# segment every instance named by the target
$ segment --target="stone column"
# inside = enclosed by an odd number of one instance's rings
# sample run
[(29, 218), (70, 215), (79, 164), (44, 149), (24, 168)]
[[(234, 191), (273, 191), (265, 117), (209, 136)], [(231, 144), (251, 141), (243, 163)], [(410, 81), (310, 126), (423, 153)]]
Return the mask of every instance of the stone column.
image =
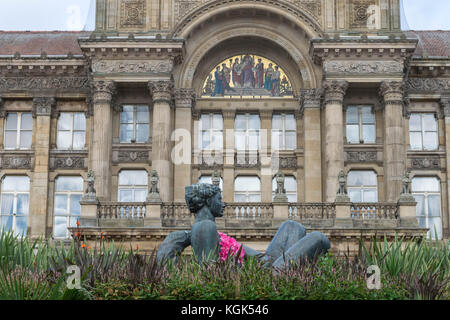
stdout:
[(344, 137), (343, 132), (344, 128), (343, 109), (343, 101), (348, 85), (348, 81), (324, 81), (325, 97), (325, 102), (324, 106), (325, 110), (325, 167), (325, 202), (334, 202), (338, 188), (338, 176), (340, 171), (344, 169)]
[(114, 81), (104, 80), (98, 80), (92, 82), (94, 116), (93, 133), (91, 152), (92, 156), (90, 169), (94, 171), (96, 175), (95, 187), (97, 192), (97, 196), (99, 200), (110, 200), (112, 191), (111, 188), (111, 168), (112, 146), (112, 102), (116, 91), (116, 87)]
[(441, 98), (441, 106), (443, 110), (443, 113), (445, 117), (445, 144), (446, 148), (447, 180), (447, 197), (443, 198), (448, 202), (447, 206), (448, 210), (447, 212), (442, 212), (443, 226), (443, 235), (444, 239), (450, 235), (450, 230), (449, 224), (450, 216), (449, 212), (450, 212), (450, 169), (450, 96), (446, 96)]
[(31, 186), (30, 199), (31, 206), (29, 212), (29, 220), (30, 234), (33, 239), (41, 236), (46, 236), (46, 227), (49, 193), (48, 195), (49, 175), (49, 159), (50, 141), (51, 119), (51, 113), (52, 109), (55, 105), (55, 99), (52, 97), (38, 97), (33, 99), (33, 115), (35, 118), (35, 125), (33, 129), (35, 137), (34, 149), (35, 153), (35, 162)]
[(268, 203), (272, 202), (272, 165), (271, 142), (272, 118), (272, 110), (265, 111), (260, 112), (261, 125), (260, 140), (260, 149), (258, 153), (259, 158), (261, 165), (261, 194), (262, 198), (261, 199), (263, 203)]
[(174, 148), (176, 158), (174, 165), (174, 202), (185, 202), (185, 187), (191, 185), (192, 179), (191, 162), (192, 164), (192, 144), (193, 140), (192, 123), (192, 109), (195, 104), (195, 93), (193, 89), (175, 89), (175, 113), (176, 145)]
[(173, 200), (173, 164), (171, 160), (172, 143), (171, 145), (172, 124), (173, 90), (173, 82), (168, 80), (166, 81), (153, 81), (149, 82), (149, 88), (153, 103), (152, 136), (152, 169), (158, 172), (160, 179), (160, 195), (163, 202), (169, 202)]
[(403, 128), (403, 108), (404, 86), (404, 82), (389, 81), (381, 82), (380, 93), (384, 100), (384, 125), (385, 129), (384, 136), (384, 157), (386, 202), (397, 202), (401, 193), (402, 187), (402, 177), (406, 169), (405, 160), (406, 156), (405, 152)]
[(321, 123), (320, 110), (323, 93), (322, 89), (301, 90), (301, 108), (303, 116), (304, 158), (304, 192), (305, 202), (322, 202), (322, 154), (320, 146), (321, 142)]
[(235, 111), (232, 110), (223, 112), (224, 126), (224, 143), (225, 151), (223, 177), (223, 202), (234, 202), (234, 164), (235, 146), (234, 135), (235, 115)]

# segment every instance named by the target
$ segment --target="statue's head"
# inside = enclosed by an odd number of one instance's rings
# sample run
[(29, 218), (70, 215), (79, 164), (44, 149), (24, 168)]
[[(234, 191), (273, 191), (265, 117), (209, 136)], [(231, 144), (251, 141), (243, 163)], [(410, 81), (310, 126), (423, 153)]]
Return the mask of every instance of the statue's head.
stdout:
[(207, 206), (211, 212), (214, 217), (222, 217), (225, 204), (222, 201), (222, 197), (221, 193), (220, 188), (211, 184), (197, 183), (192, 185), (185, 188), (186, 191), (185, 198), (187, 205), (190, 211), (195, 214), (200, 211), (203, 207)]

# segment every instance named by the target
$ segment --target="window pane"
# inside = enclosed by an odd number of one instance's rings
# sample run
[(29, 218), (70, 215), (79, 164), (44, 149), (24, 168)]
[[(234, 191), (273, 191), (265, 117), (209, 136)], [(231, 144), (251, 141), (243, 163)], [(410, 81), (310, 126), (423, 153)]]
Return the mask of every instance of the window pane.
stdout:
[(287, 192), (296, 192), (297, 188), (297, 183), (295, 178), (293, 177), (285, 177), (285, 188)]
[(296, 149), (296, 133), (294, 132), (286, 132), (286, 149), (288, 150), (292, 150)]
[(259, 146), (259, 132), (249, 132), (248, 143), (249, 143), (248, 148), (248, 150), (258, 150)]
[[(428, 221), (429, 233), (428, 231), (429, 238), (434, 239), (440, 239), (442, 239), (442, 221), (440, 217), (438, 218), (429, 218)], [(436, 238), (436, 234), (437, 234), (437, 238)]]
[(413, 195), (417, 203), (416, 210), (416, 215), (419, 217), (424, 217), (425, 215), (425, 197), (424, 195), (420, 195), (414, 194), (416, 195)]
[(347, 125), (347, 142), (350, 143), (360, 143), (359, 134), (359, 126), (357, 125)]
[(375, 143), (375, 125), (364, 125), (363, 128), (363, 139), (365, 143)]
[(210, 129), (210, 115), (208, 114), (205, 114), (201, 115), (201, 120), (200, 118), (201, 124), (201, 130), (206, 130)]
[(223, 120), (222, 115), (218, 114), (214, 114), (213, 119), (213, 129), (218, 130), (223, 130)]
[(147, 124), (137, 124), (136, 131), (137, 129), (136, 136), (136, 142), (144, 143), (148, 141), (149, 135), (149, 125)]
[(131, 186), (136, 185), (144, 185), (146, 186), (148, 182), (148, 176), (147, 171), (143, 170), (137, 170), (139, 171), (131, 170), (124, 170), (126, 171), (121, 171), (119, 175), (119, 185), (127, 185)]
[(349, 189), (348, 192), (349, 197), (351, 202), (358, 203), (362, 202), (361, 195), (361, 191), (358, 189)]
[(0, 230), (4, 229), (4, 230), (8, 231), (12, 230), (13, 216), (11, 215), (7, 216), (1, 216), (0, 226)]
[(137, 116), (136, 114), (137, 119), (137, 123), (144, 123), (148, 124), (149, 122), (149, 114), (148, 107), (146, 106), (138, 106), (137, 109)]
[(32, 114), (30, 113), (23, 113), (21, 117), (21, 130), (32, 130), (33, 123)]
[(350, 171), (348, 174), (348, 185), (351, 186), (377, 186), (377, 177), (374, 171)]
[(17, 215), (28, 215), (29, 211), (29, 195), (27, 194), (18, 194), (17, 197), (17, 209), (16, 211)]
[(57, 148), (60, 149), (69, 149), (71, 146), (71, 136), (70, 131), (60, 131), (58, 132), (57, 143)]
[(260, 129), (260, 120), (259, 115), (249, 115), (249, 129), (258, 130)]
[(119, 201), (122, 202), (132, 202), (132, 190), (123, 190), (119, 189)]
[(290, 114), (286, 114), (285, 118), (286, 120), (286, 130), (291, 130), (295, 131), (296, 129), (296, 121), (294, 115)]
[(145, 189), (136, 189), (134, 193), (134, 202), (145, 202), (146, 200), (147, 194), (147, 190)]
[(411, 114), (410, 119), (410, 131), (421, 131), (422, 129), (421, 118), (421, 114)]
[(202, 131), (202, 149), (205, 150), (209, 150), (210, 148), (210, 135), (209, 131)]
[(377, 190), (373, 189), (367, 189), (363, 190), (363, 202), (376, 202), (378, 201), (377, 196)]
[(54, 223), (54, 229), (53, 233), (55, 238), (66, 238), (67, 236), (67, 217), (55, 216)]
[(374, 124), (375, 122), (375, 116), (373, 112), (371, 111), (373, 110), (372, 107), (362, 107), (361, 110), (362, 123), (367, 124)]
[(0, 214), (3, 215), (12, 215), (13, 213), (14, 199), (14, 195), (12, 194), (2, 194), (1, 199), (1, 209)]
[(246, 202), (247, 200), (245, 195), (241, 194), (236, 194), (235, 192), (234, 198), (234, 202)]
[(281, 150), (283, 144), (282, 137), (283, 139), (282, 132), (280, 131), (276, 131), (272, 130), (272, 141), (271, 146), (273, 150)]
[(424, 131), (437, 131), (437, 121), (434, 115), (435, 114), (425, 114), (423, 115), (424, 125)]
[(283, 129), (282, 120), (282, 116), (280, 115), (273, 115), (272, 124), (272, 129), (276, 129), (281, 130)]
[(429, 196), (428, 197), (428, 216), (439, 217), (441, 216), (441, 197), (438, 195), (431, 195)]
[(424, 149), (429, 150), (436, 150), (438, 147), (438, 141), (437, 132), (425, 132), (424, 135)]
[(359, 124), (358, 113), (358, 107), (349, 107), (348, 106), (346, 115), (347, 120), (347, 124)]
[(82, 195), (73, 195), (72, 193), (70, 200), (70, 214), (73, 215), (77, 215), (77, 216), (81, 215), (81, 207), (80, 203)]
[(235, 121), (235, 128), (236, 130), (240, 129), (245, 130), (247, 129), (246, 118), (246, 116), (244, 115), (237, 115)]
[(7, 176), (3, 179), (2, 186), (2, 192), (7, 191), (23, 191), (28, 192), (30, 187), (30, 182), (28, 177), (24, 176)]
[(410, 132), (410, 141), (411, 149), (414, 150), (422, 150), (422, 136), (421, 132)]
[(6, 122), (6, 130), (17, 130), (18, 118), (18, 114), (16, 113), (10, 113), (7, 115)]
[(25, 236), (27, 233), (28, 216), (17, 216), (16, 219), (15, 231), (15, 235), (20, 236)]
[(133, 123), (134, 114), (134, 110), (133, 106), (123, 106), (123, 109), (121, 113), (121, 123)]
[(439, 179), (431, 177), (418, 177), (412, 179), (412, 191), (415, 192), (440, 192), (440, 183)]
[(54, 214), (59, 216), (63, 215), (63, 216), (68, 214), (67, 209), (68, 196), (64, 194), (57, 194), (55, 195)]
[(30, 131), (23, 132), (22, 130), (20, 137), (20, 148), (23, 149), (28, 149), (31, 147), (32, 143), (32, 132)]
[(235, 180), (235, 191), (260, 191), (260, 181), (258, 177), (237, 177)]
[(58, 130), (63, 130), (67, 131), (72, 129), (72, 117), (71, 113), (61, 113), (58, 120)]
[(74, 134), (73, 149), (75, 150), (79, 150), (84, 148), (85, 146), (85, 132), (75, 132)]
[(246, 150), (246, 139), (245, 132), (241, 132), (235, 131), (235, 145), (237, 150)]
[(79, 177), (58, 177), (56, 180), (56, 191), (77, 191), (82, 192), (83, 190), (83, 178)]
[(16, 148), (17, 146), (17, 131), (6, 131), (5, 134), (5, 148), (9, 149)]
[(250, 194), (248, 197), (248, 202), (261, 202), (261, 195), (259, 194)]
[(86, 121), (85, 114), (83, 113), (75, 113), (74, 116), (74, 130), (81, 131), (85, 131), (86, 127)]
[(223, 138), (222, 134), (218, 133), (214, 133), (216, 134), (212, 137), (213, 139), (213, 144), (214, 150), (223, 150)]
[(128, 125), (127, 124), (123, 124), (121, 125), (120, 140), (122, 142), (131, 142), (131, 141), (134, 137), (133, 126), (132, 124)]

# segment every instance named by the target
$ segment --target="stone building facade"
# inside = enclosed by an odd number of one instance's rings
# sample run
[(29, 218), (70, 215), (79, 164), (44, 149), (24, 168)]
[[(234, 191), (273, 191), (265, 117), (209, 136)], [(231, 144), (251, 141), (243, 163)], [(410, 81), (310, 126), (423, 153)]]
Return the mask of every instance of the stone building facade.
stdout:
[[(200, 181), (220, 183), (227, 207), (218, 224), (223, 231), (263, 250), (282, 220), (295, 219), (330, 236), (335, 250), (354, 249), (360, 238), (384, 235), (423, 236), (432, 228), (441, 239), (449, 237), (450, 83), (450, 31), (401, 31), (399, 0), (164, 0), (97, 0), (96, 28), (94, 32), (0, 32), (0, 130), (1, 226), (32, 236), (65, 240), (80, 230), (89, 240), (105, 238), (134, 243), (146, 249), (156, 247), (169, 232), (190, 226), (193, 218), (184, 203), (184, 186)], [(276, 173), (282, 170), (285, 190), (277, 189)], [(277, 198), (277, 190), (286, 195)]]

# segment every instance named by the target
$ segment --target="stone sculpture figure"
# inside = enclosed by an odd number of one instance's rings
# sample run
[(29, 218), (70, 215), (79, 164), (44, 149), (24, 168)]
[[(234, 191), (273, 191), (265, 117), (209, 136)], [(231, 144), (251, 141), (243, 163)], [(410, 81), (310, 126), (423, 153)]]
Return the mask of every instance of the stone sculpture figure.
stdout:
[(97, 200), (95, 185), (95, 174), (93, 170), (89, 170), (88, 172), (86, 182), (87, 180), (87, 187), (85, 193), (82, 198), (82, 201), (89, 202), (96, 202)]
[(147, 202), (158, 203), (162, 202), (160, 195), (158, 186), (159, 180), (159, 176), (156, 170), (152, 170), (150, 176), (150, 189), (147, 198)]
[(218, 232), (214, 218), (222, 216), (225, 205), (222, 201), (220, 189), (216, 186), (209, 184), (197, 183), (186, 188), (186, 202), (190, 211), (195, 214), (195, 222), (190, 231), (180, 231), (172, 233), (164, 240), (159, 249), (157, 255), (158, 262), (175, 258), (186, 248), (191, 244), (194, 254), (199, 262), (209, 259), (216, 260), (224, 257), (222, 248), (229, 249), (228, 253), (234, 255), (241, 254), (244, 258), (253, 257), (261, 260), (268, 267), (272, 266), (278, 269), (283, 269), (292, 262), (304, 258), (312, 259), (314, 256), (325, 253), (330, 249), (330, 242), (324, 234), (317, 232), (306, 234), (306, 230), (300, 223), (290, 220), (283, 223), (272, 240), (265, 254), (260, 253), (252, 248), (240, 244), (230, 237)]

